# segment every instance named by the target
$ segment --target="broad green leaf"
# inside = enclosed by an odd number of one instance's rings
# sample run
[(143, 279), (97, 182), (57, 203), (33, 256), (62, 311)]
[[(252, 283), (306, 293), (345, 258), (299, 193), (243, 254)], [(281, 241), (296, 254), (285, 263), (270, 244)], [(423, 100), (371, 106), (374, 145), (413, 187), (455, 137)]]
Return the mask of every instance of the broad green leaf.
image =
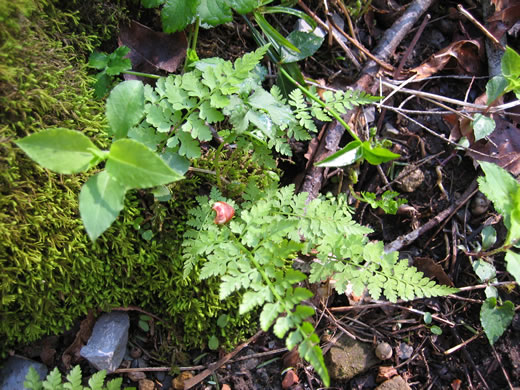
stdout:
[(505, 331), (511, 322), (515, 313), (514, 304), (510, 301), (505, 301), (502, 306), (497, 306), (497, 299), (492, 297), (485, 300), (481, 308), (480, 315), (480, 320), (490, 344), (493, 345)]
[(273, 122), (279, 126), (286, 126), (295, 121), (292, 111), (290, 108), (281, 104), (268, 92), (261, 88), (257, 88), (253, 94), (248, 99), (248, 103), (253, 107), (268, 113)]
[(106, 70), (107, 74), (113, 76), (118, 75), (123, 72), (132, 68), (131, 62), (129, 58), (123, 58), (130, 52), (130, 48), (123, 46), (119, 46), (114, 52), (109, 55), (109, 59)]
[(501, 65), (502, 72), (505, 78), (518, 79), (520, 76), (520, 56), (515, 50), (510, 47), (506, 47), (506, 49), (502, 58)]
[(475, 260), (472, 264), (473, 269), (475, 273), (479, 278), (481, 282), (487, 282), (495, 278), (496, 278), (496, 271), (495, 267), (491, 264), (483, 260)]
[(108, 75), (107, 75), (106, 71), (102, 71), (95, 76), (96, 80), (96, 82), (94, 85), (94, 95), (96, 98), (100, 98), (104, 97), (106, 93), (107, 93), (112, 82), (112, 78)]
[(482, 239), (482, 250), (486, 250), (490, 248), (495, 244), (497, 239), (497, 235), (496, 231), (493, 227), (488, 225), (484, 227), (481, 233)]
[(172, 197), (171, 193), (169, 189), (169, 188), (164, 185), (163, 185), (156, 187), (151, 191), (154, 196), (155, 200), (162, 202), (164, 202), (169, 201)]
[(517, 282), (520, 282), (520, 254), (517, 253), (512, 250), (508, 250), (505, 256), (505, 260), (507, 264), (506, 268), (509, 273), (514, 277)]
[(376, 165), (396, 159), (400, 157), (400, 155), (396, 154), (385, 148), (376, 146), (377, 147), (373, 147), (368, 141), (362, 142), (362, 150), (363, 156), (366, 160), (368, 162), (373, 165)]
[(508, 81), (504, 76), (500, 74), (490, 79), (486, 86), (487, 103), (488, 105), (495, 101), (499, 97), (504, 93), (508, 85)]
[(513, 197), (520, 187), (520, 184), (504, 169), (495, 164), (481, 161), (480, 164), (486, 176), (478, 178), (479, 184), (479, 189), (493, 202), (494, 206), (504, 217), (510, 214), (513, 209)]
[(289, 41), (301, 51), (299, 53), (295, 52), (284, 47), (282, 47), (282, 52), (280, 61), (283, 63), (297, 62), (303, 59), (313, 55), (321, 46), (323, 42), (324, 38), (311, 33), (300, 31), (292, 31), (287, 37), (288, 41)]
[(141, 0), (141, 4), (146, 8), (155, 8), (164, 3), (165, 0)]
[(144, 112), (144, 87), (142, 82), (137, 80), (125, 81), (117, 85), (111, 92), (107, 100), (106, 107), (106, 115), (111, 129), (111, 133), (114, 135), (116, 140), (126, 136), (130, 128), (137, 124), (143, 116)]
[(45, 168), (49, 169), (58, 173), (67, 174), (83, 172), (89, 169), (92, 163), (97, 163), (96, 154), (102, 154), (102, 151), (95, 146), (88, 137), (77, 131), (61, 128), (54, 128), (41, 131), (28, 136), (15, 142), (29, 157)]
[(130, 139), (123, 139), (114, 142), (111, 147), (106, 164), (106, 171), (123, 185), (128, 188), (144, 188), (153, 187), (179, 180), (183, 178), (179, 173), (171, 169), (159, 156), (142, 144)]
[(361, 147), (362, 143), (359, 141), (352, 141), (340, 150), (334, 153), (328, 157), (317, 163), (314, 165), (321, 167), (341, 167), (350, 165), (359, 160), (362, 156), (362, 151)]
[(232, 21), (232, 13), (227, 0), (201, 0), (197, 10), (198, 16), (199, 14), (201, 24), (206, 24), (211, 26), (215, 26), (226, 23)]
[(442, 334), (442, 330), (439, 326), (435, 325), (432, 325), (430, 328), (431, 333), (435, 334), (436, 335), (440, 335)]
[(474, 133), (475, 141), (478, 141), (487, 137), (494, 131), (496, 126), (495, 122), (492, 118), (485, 116), (481, 114), (475, 114), (474, 119), (472, 122), (472, 126)]
[(163, 8), (161, 12), (161, 19), (164, 33), (172, 33), (184, 30), (187, 25), (193, 23), (197, 14), (197, 8), (201, 0), (166, 0)]
[(480, 161), (480, 164), (486, 176), (478, 178), (479, 188), (493, 203), (495, 208), (504, 218), (504, 223), (508, 230), (507, 244), (520, 238), (520, 184), (504, 169), (494, 164)]
[(250, 12), (257, 8), (259, 4), (259, 0), (227, 0), (228, 3), (237, 13), (241, 14), (245, 14)]
[(226, 314), (222, 314), (218, 317), (217, 322), (217, 327), (218, 325), (221, 329), (222, 328), (226, 327), (229, 321), (229, 316)]
[(124, 200), (126, 192), (126, 188), (112, 177), (108, 172), (104, 170), (90, 178), (82, 187), (79, 198), (79, 211), (86, 230), (91, 240), (94, 241), (114, 222), (124, 206)]
[(88, 66), (96, 69), (103, 70), (107, 66), (109, 59), (107, 54), (95, 51), (90, 54), (88, 62)]
[(167, 163), (170, 168), (177, 172), (181, 175), (184, 175), (188, 170), (190, 165), (190, 161), (184, 157), (179, 155), (176, 151), (170, 148), (167, 148), (164, 153), (161, 154), (161, 158)]

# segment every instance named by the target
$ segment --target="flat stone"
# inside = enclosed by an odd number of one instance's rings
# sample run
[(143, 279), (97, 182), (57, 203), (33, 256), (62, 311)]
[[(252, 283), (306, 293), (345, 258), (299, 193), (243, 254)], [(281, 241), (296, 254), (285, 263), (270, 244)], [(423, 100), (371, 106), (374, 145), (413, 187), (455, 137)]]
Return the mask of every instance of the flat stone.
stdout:
[(48, 372), (47, 367), (43, 364), (22, 357), (12, 356), (4, 363), (3, 363), (0, 369), (0, 390), (12, 390), (17, 389), (21, 390), (25, 388), (23, 384), (30, 367), (32, 366), (40, 376), (40, 379), (44, 380)]
[(126, 312), (115, 311), (110, 313), (106, 313), (99, 317), (95, 325), (91, 336), (86, 346), (81, 348), (80, 355), (89, 361), (97, 370), (105, 370), (110, 373), (117, 369), (121, 363), (125, 354), (128, 339), (129, 321), (129, 317)]
[(348, 381), (379, 363), (379, 361), (375, 355), (373, 345), (358, 341), (344, 335), (329, 351), (326, 355), (327, 365), (331, 378), (335, 380)]
[(398, 375), (384, 382), (375, 389), (376, 390), (411, 390), (411, 389), (406, 382), (401, 376)]

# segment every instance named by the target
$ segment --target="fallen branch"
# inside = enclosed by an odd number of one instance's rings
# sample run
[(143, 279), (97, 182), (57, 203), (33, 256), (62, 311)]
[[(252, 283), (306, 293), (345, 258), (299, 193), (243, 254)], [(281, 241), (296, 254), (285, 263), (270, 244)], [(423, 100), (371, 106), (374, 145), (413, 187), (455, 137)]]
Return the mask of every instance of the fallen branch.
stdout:
[[(416, 22), (432, 4), (433, 0), (415, 0), (407, 9), (404, 13), (393, 25), (390, 29), (386, 30), (381, 40), (374, 51), (374, 55), (380, 60), (384, 62), (388, 60), (399, 44)], [(314, 160), (319, 161), (338, 150), (339, 143), (345, 130), (337, 121), (332, 121), (328, 127), (315, 155)], [(314, 199), (318, 194), (322, 186), (324, 169), (318, 167), (312, 166), (307, 171), (300, 189), (298, 190), (309, 193), (308, 199)], [(354, 89), (363, 90), (369, 93), (375, 93), (376, 89), (372, 90), (374, 87), (374, 81), (379, 70), (379, 66), (375, 61), (371, 60), (367, 62), (362, 71), (362, 75), (358, 80), (353, 87)], [(348, 123), (356, 110), (349, 110), (342, 118)]]

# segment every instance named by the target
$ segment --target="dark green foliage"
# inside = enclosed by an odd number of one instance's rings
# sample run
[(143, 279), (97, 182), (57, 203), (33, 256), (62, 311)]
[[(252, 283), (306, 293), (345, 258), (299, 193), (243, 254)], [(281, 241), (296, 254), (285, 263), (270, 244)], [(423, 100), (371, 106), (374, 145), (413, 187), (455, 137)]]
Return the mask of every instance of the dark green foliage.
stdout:
[[(243, 329), (228, 332), (233, 343), (249, 330), (248, 318), (236, 318), (238, 300), (222, 303), (218, 297), (218, 286), (214, 283), (199, 283), (196, 273), (186, 281), (182, 276), (182, 264), (178, 255), (187, 211), (200, 184), (197, 177), (184, 181), (182, 187), (174, 192), (181, 195), (164, 204), (136, 192), (128, 195), (124, 211), (112, 228), (94, 244), (89, 241), (79, 217), (77, 197), (82, 183), (88, 178), (84, 175), (64, 176), (54, 174), (39, 167), (14, 145), (13, 140), (51, 126), (74, 127), (89, 135), (100, 148), (107, 145), (103, 104), (93, 99), (83, 59), (76, 56), (76, 50), (54, 39), (60, 35), (58, 26), (74, 25), (69, 13), (61, 13), (51, 6), (41, 9), (43, 2), (27, 2), (27, 12), (13, 13), (18, 9), (0, 4), (0, 16), (21, 22), (0, 27), (2, 50), (0, 58), (0, 228), (0, 333), (3, 351), (20, 343), (29, 342), (47, 334), (60, 333), (92, 309), (108, 309), (115, 306), (134, 305), (148, 309), (164, 319), (176, 330), (173, 342), (183, 347), (201, 346), (219, 329), (215, 322), (222, 311), (230, 314), (229, 329)], [(148, 241), (141, 237), (142, 229), (150, 229), (154, 236)], [(84, 48), (93, 43), (79, 33), (77, 43), (82, 36)], [(26, 19), (30, 9), (37, 9), (30, 17)]]

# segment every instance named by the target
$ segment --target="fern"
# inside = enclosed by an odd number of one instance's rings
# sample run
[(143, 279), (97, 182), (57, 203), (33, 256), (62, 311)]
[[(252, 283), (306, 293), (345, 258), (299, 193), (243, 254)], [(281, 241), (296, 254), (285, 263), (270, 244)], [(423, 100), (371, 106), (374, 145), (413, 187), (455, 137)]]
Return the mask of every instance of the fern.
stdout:
[(356, 223), (351, 216), (351, 211), (344, 198), (334, 199), (318, 198), (306, 204), (307, 193), (294, 194), (294, 186), (269, 189), (262, 193), (250, 185), (244, 197), (245, 201), (238, 210), (235, 205), (235, 217), (226, 226), (218, 226), (213, 223), (212, 202), (224, 200), (217, 191), (213, 191), (210, 198), (202, 197), (197, 198), (200, 205), (191, 212), (191, 217), (188, 224), (193, 228), (186, 233), (184, 242), (185, 276), (195, 267), (200, 268), (200, 278), (220, 277), (220, 298), (224, 299), (235, 292), (242, 291), (243, 295), (239, 310), (242, 314), (260, 308), (260, 323), (263, 330), (267, 330), (273, 325), (273, 331), (279, 338), (285, 338), (288, 349), (298, 346), (301, 356), (310, 362), (328, 386), (329, 378), (319, 346), (319, 340), (311, 324), (305, 320), (314, 314), (314, 309), (305, 303), (312, 295), (310, 291), (297, 285), (308, 278), (305, 274), (292, 268), (292, 260), (301, 253), (316, 256), (309, 279), (311, 283), (334, 278), (336, 289), (341, 293), (345, 291), (347, 283), (351, 283), (359, 295), (366, 287), (375, 300), (383, 294), (390, 300), (442, 295), (456, 291), (449, 287), (437, 285), (404, 261), (399, 261), (397, 252), (385, 254), (382, 242), (368, 242), (367, 234), (372, 230)]
[(89, 387), (82, 387), (82, 372), (80, 366), (75, 366), (66, 377), (67, 382), (63, 383), (61, 374), (56, 366), (52, 372), (47, 375), (46, 379), (42, 382), (35, 369), (31, 366), (28, 372), (23, 386), (29, 390), (113, 390), (120, 390), (122, 385), (122, 378), (115, 378), (108, 382), (106, 386), (104, 386), (106, 375), (106, 371), (104, 370), (97, 372), (89, 379), (88, 383)]
[(34, 368), (33, 366), (30, 366), (24, 382), (24, 387), (28, 390), (41, 390), (43, 389), (43, 385), (40, 376)]

